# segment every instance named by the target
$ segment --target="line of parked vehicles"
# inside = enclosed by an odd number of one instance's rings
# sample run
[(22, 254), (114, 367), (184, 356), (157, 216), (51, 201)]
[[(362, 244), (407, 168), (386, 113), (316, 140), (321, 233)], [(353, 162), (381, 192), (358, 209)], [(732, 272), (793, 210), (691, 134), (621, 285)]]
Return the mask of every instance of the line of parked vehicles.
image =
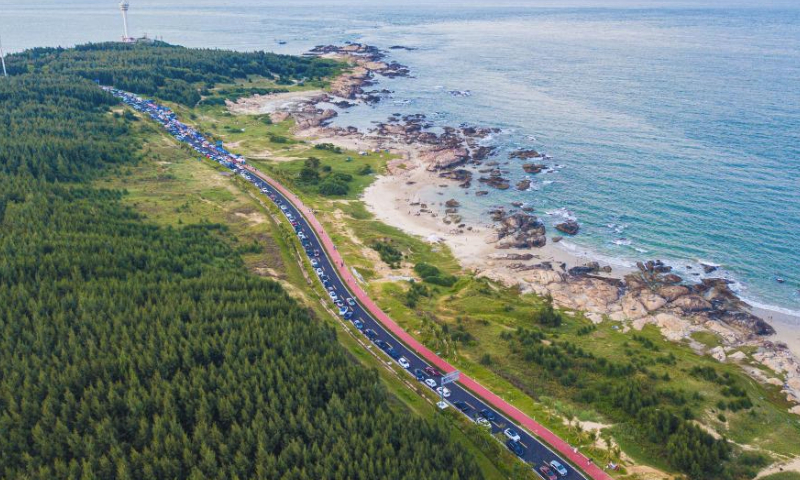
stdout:
[[(379, 338), (379, 334), (372, 328), (367, 328), (363, 319), (356, 317), (357, 304), (342, 285), (340, 293), (325, 270), (320, 244), (312, 242), (313, 233), (306, 231), (301, 218), (297, 218), (283, 196), (274, 191), (264, 180), (247, 171), (245, 158), (227, 151), (220, 142), (214, 143), (210, 142), (197, 130), (179, 121), (171, 109), (131, 93), (110, 87), (102, 86), (104, 90), (119, 98), (128, 105), (159, 123), (178, 140), (187, 144), (197, 152), (229, 169), (254, 185), (277, 205), (285, 216), (294, 230), (316, 274), (339, 313), (344, 319), (352, 321), (356, 329), (416, 379), (444, 398), (451, 398), (452, 391), (437, 381), (441, 374), (433, 367), (429, 365), (411, 370), (411, 362), (396, 348), (388, 342)], [(479, 426), (491, 429), (497, 417), (493, 411), (487, 408), (472, 413), (473, 408), (463, 400), (457, 400), (451, 404), (460, 411), (475, 421)], [(546, 480), (557, 480), (556, 474), (567, 477), (568, 471), (558, 460), (554, 460), (539, 466), (537, 472)], [(507, 439), (506, 444), (507, 448), (519, 457), (523, 457), (526, 451), (520, 434), (512, 428), (506, 428), (503, 433)]]

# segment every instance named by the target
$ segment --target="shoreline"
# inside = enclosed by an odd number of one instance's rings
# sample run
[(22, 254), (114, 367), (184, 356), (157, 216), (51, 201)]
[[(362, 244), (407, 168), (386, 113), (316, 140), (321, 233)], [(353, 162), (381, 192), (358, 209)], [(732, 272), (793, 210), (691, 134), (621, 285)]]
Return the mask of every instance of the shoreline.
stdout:
[[(577, 245), (579, 253), (555, 242), (571, 236), (549, 230), (522, 205), (491, 210), (486, 220), (466, 222), (458, 212), (459, 202), (446, 194), (450, 189), (470, 186), (476, 166), (494, 166), (475, 173), (492, 173), (477, 179), (486, 190), (510, 188), (497, 161), (490, 161), (494, 148), (481, 143), (495, 131), (481, 127), (444, 127), (441, 134), (432, 133), (424, 115), (394, 116), (367, 133), (328, 125), (338, 113), (325, 105), (380, 102), (382, 90), (364, 91), (362, 87), (376, 85), (375, 75), (390, 77), (407, 75), (407, 67), (382, 61), (383, 53), (362, 44), (349, 44), (344, 47), (326, 46), (315, 49), (319, 54), (345, 60), (355, 67), (334, 81), (328, 94), (299, 96), (296, 102), (287, 96), (280, 97), (286, 109), (268, 96), (229, 104), (232, 113), (269, 113), (276, 122), (292, 117), (296, 124), (293, 134), (312, 143), (328, 143), (357, 152), (383, 150), (400, 156), (387, 164), (387, 174), (378, 176), (360, 198), (379, 221), (431, 242), (446, 244), (463, 268), (510, 286), (519, 286), (522, 291), (551, 296), (558, 307), (584, 312), (592, 322), (599, 323), (607, 319), (622, 322), (624, 330), (638, 330), (649, 324), (657, 326), (668, 340), (687, 341), (697, 353), (710, 355), (721, 362), (739, 363), (757, 381), (781, 386), (787, 400), (797, 405), (790, 410), (800, 416), (800, 318), (748, 305), (731, 290), (728, 281), (717, 277), (687, 282), (661, 261), (636, 262), (636, 266), (608, 265), (608, 261)], [(702, 330), (719, 335), (722, 345), (711, 349), (693, 340), (691, 335)], [(776, 374), (771, 377), (748, 365), (750, 361), (765, 365)], [(544, 159), (538, 152), (520, 150), (521, 158)], [(440, 195), (440, 200), (423, 199), (419, 191), (430, 191)], [(756, 347), (755, 353), (747, 357), (738, 348)], [(544, 165), (530, 163), (530, 167), (537, 173)]]

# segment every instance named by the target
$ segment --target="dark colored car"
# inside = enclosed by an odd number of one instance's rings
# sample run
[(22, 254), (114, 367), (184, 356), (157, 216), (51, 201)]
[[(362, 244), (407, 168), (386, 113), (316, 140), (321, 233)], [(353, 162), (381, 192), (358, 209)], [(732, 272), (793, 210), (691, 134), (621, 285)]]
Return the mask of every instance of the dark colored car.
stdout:
[(490, 421), (494, 421), (496, 417), (495, 413), (493, 411), (486, 409), (484, 409), (479, 412), (482, 417)]
[(348, 311), (343, 314), (344, 319), (349, 320), (353, 317), (353, 312), (351, 311)]
[(457, 401), (453, 404), (457, 409), (465, 413), (469, 411), (470, 409), (466, 402), (462, 401)]
[(433, 376), (439, 376), (440, 374), (438, 371), (431, 366), (427, 366), (424, 370), (428, 375)]
[(555, 474), (549, 466), (545, 465), (541, 465), (539, 468), (539, 473), (540, 471), (541, 476), (547, 480), (557, 480), (558, 477)]
[(396, 360), (400, 358), (401, 354), (395, 349), (390, 346), (386, 349), (386, 353), (392, 358)]
[(521, 444), (520, 443), (513, 440), (507, 440), (506, 445), (513, 453), (519, 457), (523, 456), (525, 452)]
[(418, 369), (416, 369), (415, 368), (414, 373), (416, 380), (421, 381), (425, 380), (425, 376), (422, 370)]
[(366, 329), (364, 333), (370, 340), (375, 340), (373, 339), (377, 338), (377, 334), (374, 330), (370, 329)]
[(378, 347), (385, 351), (389, 349), (390, 348), (392, 348), (391, 345), (386, 342), (382, 340), (376, 340), (375, 343)]
[(314, 255), (315, 257), (319, 257), (320, 255), (320, 251), (317, 249), (314, 250)]

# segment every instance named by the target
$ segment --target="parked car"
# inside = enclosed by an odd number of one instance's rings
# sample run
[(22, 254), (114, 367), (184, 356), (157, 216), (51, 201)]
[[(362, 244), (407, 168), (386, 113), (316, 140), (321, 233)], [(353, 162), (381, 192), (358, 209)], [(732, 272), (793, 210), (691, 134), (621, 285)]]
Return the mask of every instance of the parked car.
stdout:
[(504, 430), (504, 432), (505, 436), (511, 440), (516, 441), (514, 442), (519, 442), (521, 438), (518, 432), (511, 428), (508, 428)]
[(541, 476), (547, 480), (557, 480), (558, 477), (555, 474), (547, 465), (542, 465), (539, 467), (539, 471), (541, 475)]
[(315, 271), (318, 276), (322, 276), (324, 274), (324, 270), (320, 267), (317, 267), (315, 270)]
[(399, 365), (405, 369), (407, 369), (410, 367), (410, 363), (408, 361), (405, 357), (401, 357), (397, 360)]
[(556, 460), (553, 460), (549, 462), (549, 464), (561, 477), (565, 476), (568, 474), (568, 470), (561, 463)]
[(311, 265), (316, 268), (317, 267), (319, 266), (319, 261), (317, 259), (313, 258), (310, 261)]
[(345, 307), (341, 307), (339, 310), (339, 314), (342, 316), (344, 316), (348, 311), (349, 310)]
[(415, 368), (414, 373), (416, 380), (420, 381), (424, 381), (425, 379), (424, 373), (420, 369), (416, 369)]
[(482, 417), (490, 421), (494, 421), (496, 417), (495, 413), (492, 411), (488, 409), (484, 409), (479, 412)]
[(386, 350), (386, 352), (392, 359), (397, 360), (400, 358), (400, 354), (397, 350), (390, 346)]
[(507, 440), (506, 445), (513, 453), (519, 457), (521, 457), (524, 455), (525, 451), (521, 444), (520, 443), (513, 440)]
[(376, 338), (377, 338), (377, 333), (372, 329), (366, 329), (364, 332), (368, 339), (373, 340)]
[(358, 330), (362, 330), (364, 326), (362, 322), (360, 320), (356, 319), (353, 323), (354, 325)]
[(338, 296), (337, 295), (335, 291), (331, 290), (329, 290), (329, 297), (330, 295), (331, 299), (336, 300)]
[(470, 408), (466, 402), (462, 401), (457, 401), (453, 404), (457, 409), (465, 413), (470, 410)]
[(381, 340), (376, 340), (375, 343), (378, 347), (384, 350), (391, 348), (391, 345), (386, 342), (387, 341)]
[(349, 297), (346, 300), (347, 304), (351, 306), (355, 306), (356, 304), (355, 300), (353, 298)]
[(431, 378), (428, 378), (423, 382), (427, 385), (432, 388), (435, 388), (437, 385), (437, 381)]
[(353, 314), (353, 312), (349, 310), (347, 310), (344, 314), (343, 316), (345, 320), (349, 320), (352, 318)]
[(431, 366), (427, 366), (424, 370), (428, 375), (432, 376), (436, 376), (440, 375), (438, 371)]
[(442, 386), (436, 389), (437, 393), (438, 393), (445, 398), (448, 398), (451, 394), (450, 390), (446, 387)]

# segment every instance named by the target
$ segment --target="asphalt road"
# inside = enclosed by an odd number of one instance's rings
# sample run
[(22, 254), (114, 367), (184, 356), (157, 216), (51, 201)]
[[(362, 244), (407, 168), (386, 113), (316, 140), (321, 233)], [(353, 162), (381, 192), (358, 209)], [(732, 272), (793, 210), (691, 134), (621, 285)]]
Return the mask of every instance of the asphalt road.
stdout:
[[(352, 315), (351, 320), (363, 322), (361, 333), (371, 330), (375, 335), (367, 339), (372, 342), (371, 346), (389, 361), (396, 361), (404, 357), (410, 365), (404, 370), (414, 379), (414, 371), (418, 369), (424, 372), (426, 368), (434, 368), (396, 338), (360, 304), (341, 278), (320, 241), (306, 219), (288, 199), (264, 180), (245, 170), (243, 158), (228, 151), (219, 144), (215, 144), (206, 140), (203, 135), (193, 128), (180, 122), (171, 110), (154, 102), (130, 93), (108, 87), (101, 88), (116, 96), (128, 105), (157, 121), (178, 140), (187, 144), (198, 153), (223, 165), (252, 183), (267, 197), (277, 204), (281, 210), (297, 224), (295, 229), (303, 244), (310, 261), (315, 260), (321, 270), (317, 281), (327, 280), (327, 289), (336, 293), (337, 297), (344, 301), (348, 298), (354, 299), (352, 305), (345, 303)], [(480, 417), (480, 412), (487, 410), (495, 417), (490, 424), (492, 433), (500, 432), (510, 427), (519, 434), (522, 451), (521, 460), (538, 466), (556, 460), (567, 468), (567, 475), (559, 478), (570, 480), (586, 480), (583, 474), (577, 471), (552, 450), (476, 396), (456, 383), (446, 385), (451, 393), (445, 400), (451, 408), (456, 409), (454, 403), (463, 402), (468, 406), (462, 413), (474, 421)], [(422, 388), (436, 389), (440, 384), (440, 375), (426, 375), (420, 383)], [(430, 379), (436, 382), (436, 387), (429, 386), (423, 381)], [(394, 359), (386, 352), (395, 351)]]
[[(265, 181), (249, 173), (240, 173), (279, 206), (285, 214), (289, 214), (298, 224), (296, 231), (305, 235), (304, 245), (311, 253), (308, 260), (315, 259), (329, 283), (329, 288), (341, 299), (352, 298), (355, 304), (348, 307), (352, 314), (351, 321), (360, 320), (363, 324), (362, 333), (370, 328), (378, 335), (370, 339), (373, 348), (378, 349), (387, 360), (397, 362), (386, 353), (388, 348), (381, 349), (376, 345), (377, 341), (387, 342), (401, 357), (406, 359), (410, 364), (406, 371), (413, 379), (415, 368), (423, 371), (430, 366), (391, 334), (365, 309), (361, 306), (340, 278), (315, 233), (301, 214), (284, 196)], [(479, 412), (485, 409), (491, 411), (496, 417), (491, 423), (491, 433), (501, 432), (509, 427), (515, 430), (521, 437), (519, 442), (525, 451), (521, 458), (526, 462), (533, 463), (537, 466), (555, 459), (568, 469), (567, 477), (559, 477), (571, 480), (585, 480), (584, 476), (543, 444), (471, 393), (456, 383), (451, 383), (446, 385), (452, 394), (444, 400), (453, 408), (455, 402), (464, 401), (469, 408), (463, 413), (473, 421), (480, 416)], [(425, 374), (425, 379), (433, 379), (439, 387), (440, 376), (433, 376)], [(421, 381), (421, 386), (435, 391), (435, 387), (430, 387)], [(319, 251), (319, 257), (313, 254)]]

